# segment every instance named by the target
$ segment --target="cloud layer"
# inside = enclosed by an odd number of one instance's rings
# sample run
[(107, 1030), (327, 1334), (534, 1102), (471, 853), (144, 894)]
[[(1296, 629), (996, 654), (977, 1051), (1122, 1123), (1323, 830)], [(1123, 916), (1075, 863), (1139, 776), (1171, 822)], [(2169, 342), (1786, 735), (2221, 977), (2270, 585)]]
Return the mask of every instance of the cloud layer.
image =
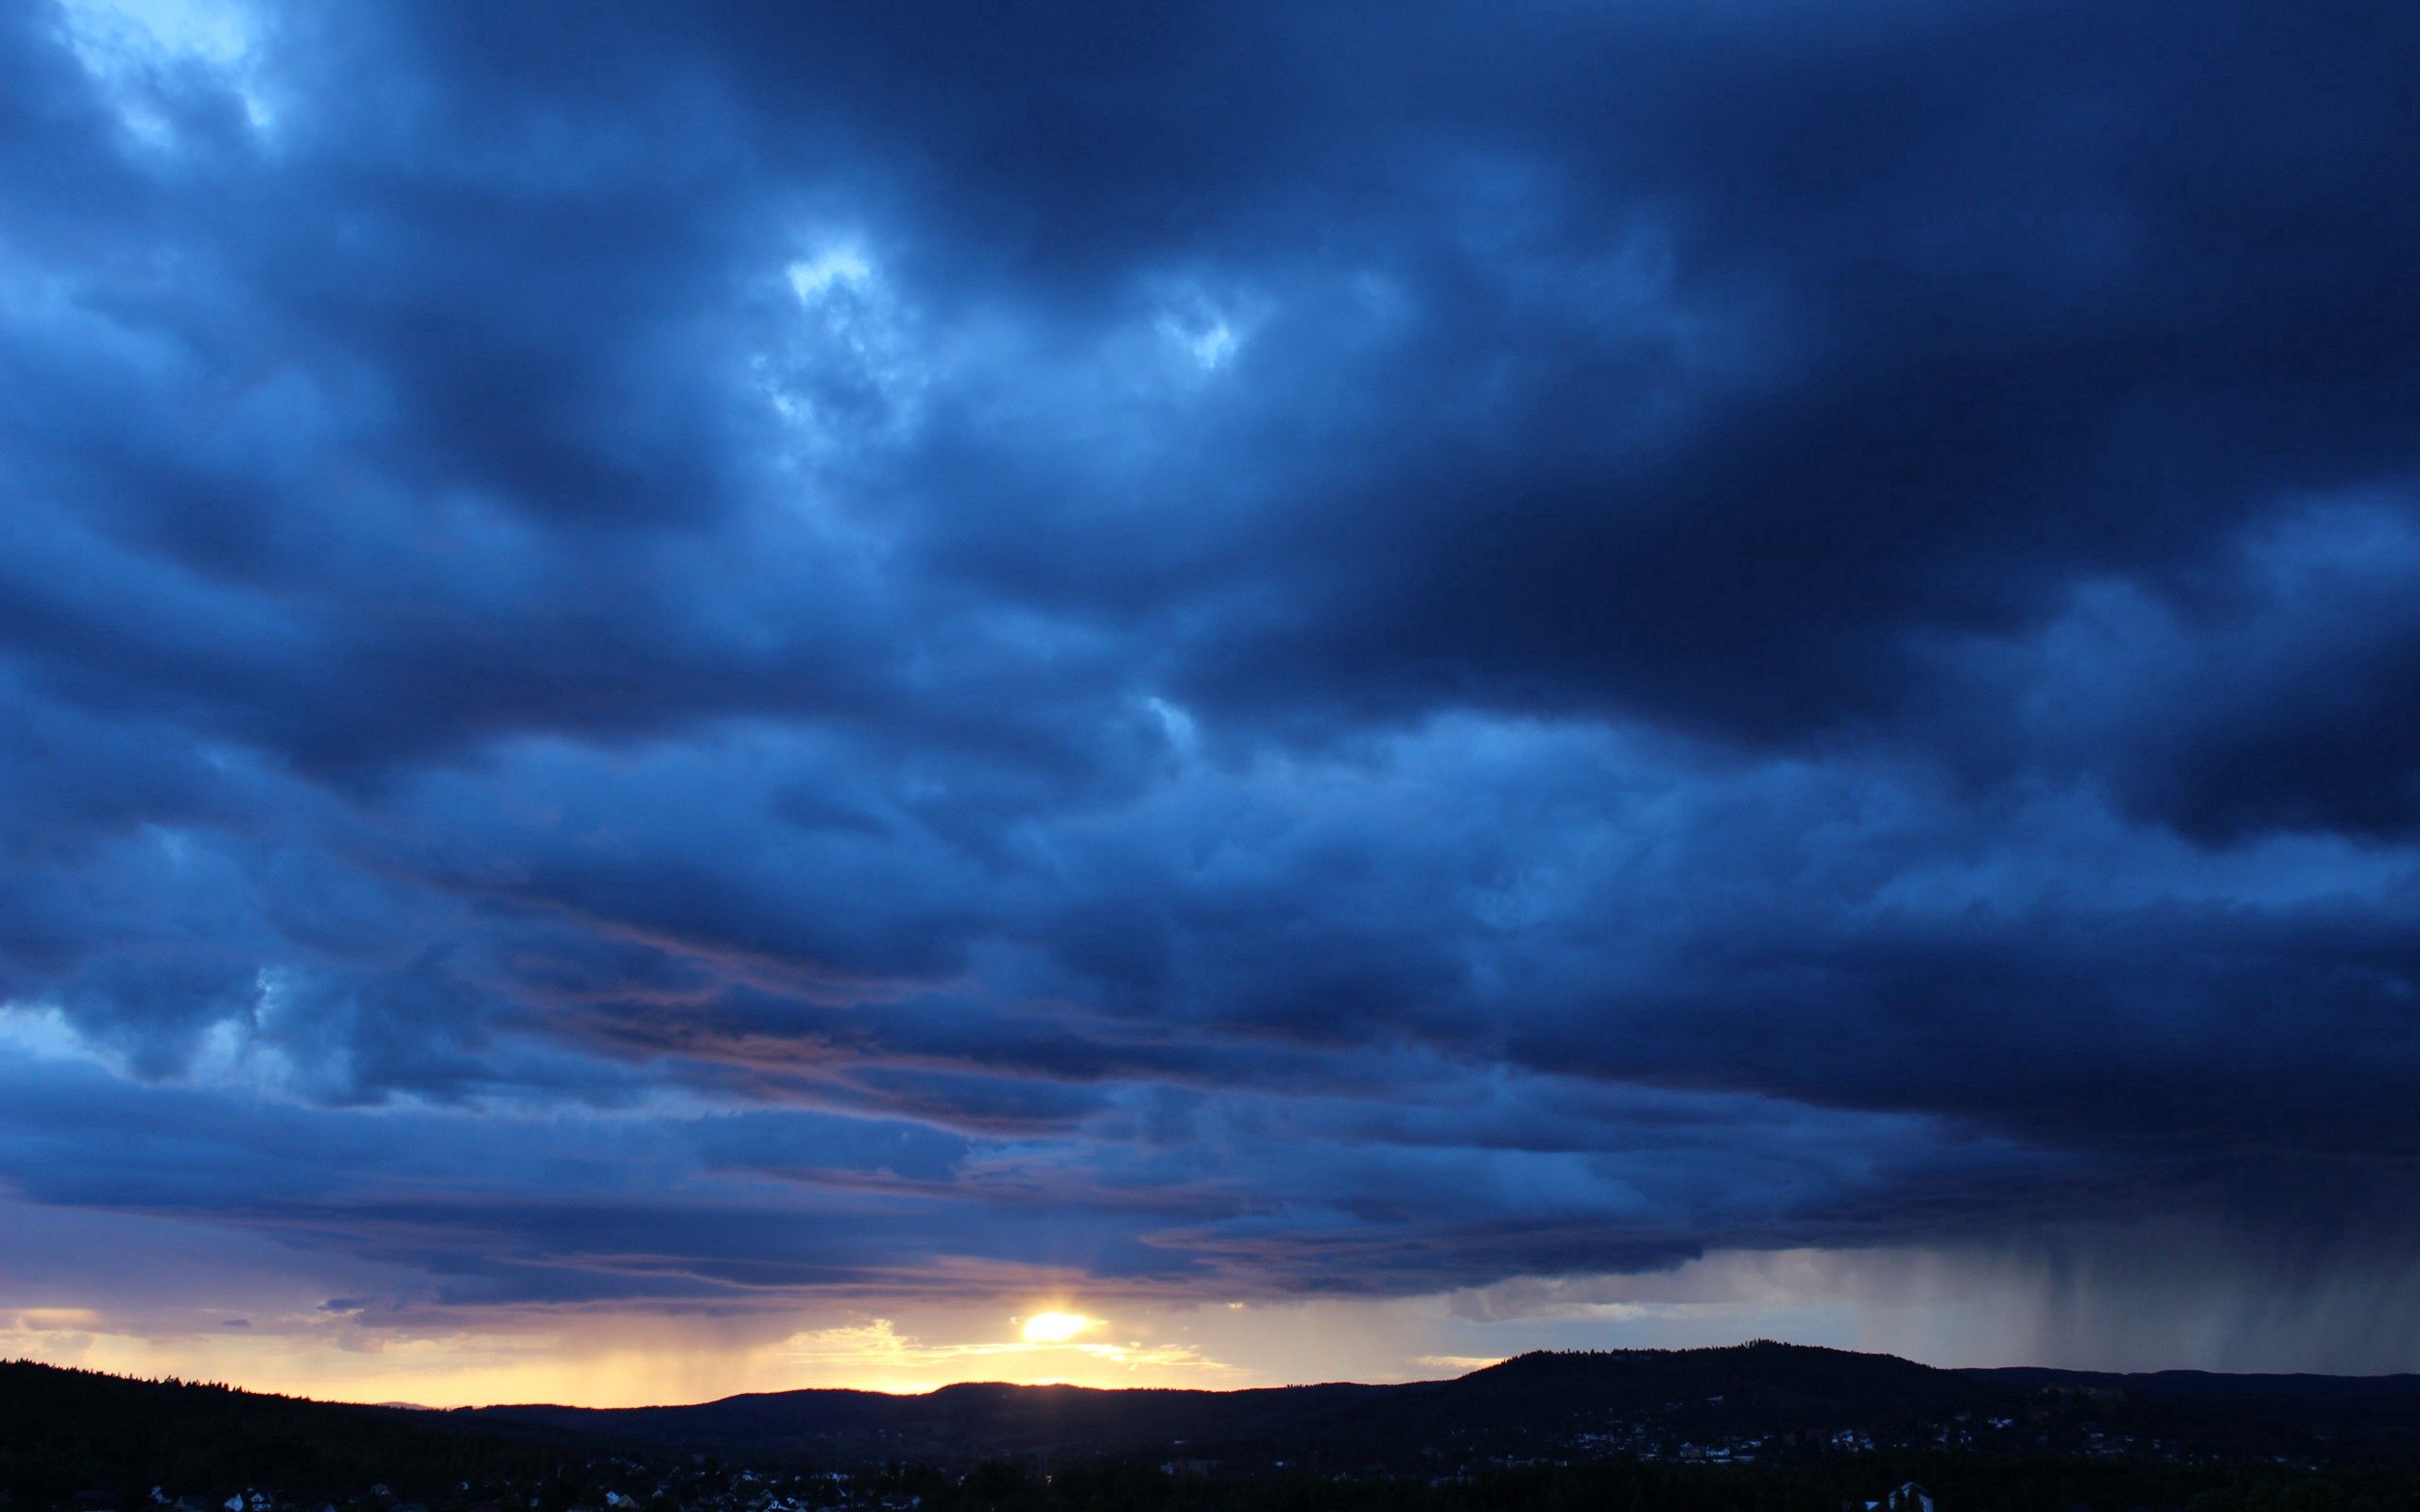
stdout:
[(1728, 1252), (1936, 1252), (2001, 1286), (2056, 1234), (2154, 1220), (2213, 1250), (2176, 1279), (2399, 1306), (2386, 1349), (2418, 1349), (2405, 1217), (2420, 1196), (2420, 106), (2403, 75), (2420, 20), (2399, 7), (2204, 8), (2192, 25), (2067, 4), (1431, 8), (1377, 27), (1346, 8), (1100, 8), (1018, 19), (868, 8), (368, 5), (335, 15), (235, 0), (60, 0), (0, 18), (0, 1183), (58, 1239), (0, 1255), (2, 1300), (48, 1306), (77, 1224), (141, 1220), (234, 1247), (214, 1291), (137, 1275), (115, 1297), (208, 1305), (290, 1263), (364, 1331), (475, 1329), (571, 1311), (742, 1319), (1078, 1287), (1158, 1307), (1607, 1284)]

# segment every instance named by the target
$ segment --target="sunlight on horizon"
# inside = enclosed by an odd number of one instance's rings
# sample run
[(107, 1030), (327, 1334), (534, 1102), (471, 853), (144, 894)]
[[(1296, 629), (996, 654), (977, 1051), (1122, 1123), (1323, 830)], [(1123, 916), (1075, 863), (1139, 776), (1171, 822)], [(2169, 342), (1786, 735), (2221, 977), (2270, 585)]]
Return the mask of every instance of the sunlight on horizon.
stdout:
[(1100, 1326), (1098, 1321), (1079, 1314), (1057, 1311), (1046, 1311), (1028, 1317), (1023, 1321), (1022, 1335), (1025, 1341), (1031, 1344), (1053, 1345), (1070, 1342), (1080, 1334)]

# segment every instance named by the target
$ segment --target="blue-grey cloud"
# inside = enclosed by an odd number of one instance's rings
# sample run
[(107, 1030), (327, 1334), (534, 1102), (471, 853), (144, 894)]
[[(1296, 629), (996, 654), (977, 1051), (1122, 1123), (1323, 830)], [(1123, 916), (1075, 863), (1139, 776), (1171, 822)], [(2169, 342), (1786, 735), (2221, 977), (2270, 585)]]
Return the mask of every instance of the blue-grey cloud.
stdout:
[(0, 1177), (23, 1205), (233, 1229), (317, 1256), (352, 1313), (614, 1303), (691, 1309), (1052, 1270), (1177, 1296), (1414, 1291), (1669, 1266), (1715, 1249), (2024, 1245), (2049, 1224), (2158, 1213), (2260, 1246), (2322, 1232), (2374, 1269), (2413, 1197), (2420, 940), (2420, 320), (2411, 18), (2386, 6), (2166, 20), (2055, 4), (1437, 9), (1378, 26), (1328, 8), (1073, 9), (1048, 17), (744, 7), (169, 6), (60, 0), (0, 23), (0, 1028), (21, 1052), (0, 1116)]

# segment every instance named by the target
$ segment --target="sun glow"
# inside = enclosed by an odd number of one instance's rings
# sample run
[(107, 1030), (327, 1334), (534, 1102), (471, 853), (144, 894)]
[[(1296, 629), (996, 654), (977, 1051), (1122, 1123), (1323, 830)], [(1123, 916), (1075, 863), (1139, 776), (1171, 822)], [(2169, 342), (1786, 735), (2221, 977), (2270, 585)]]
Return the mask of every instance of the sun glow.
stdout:
[(1096, 1321), (1079, 1314), (1053, 1311), (1035, 1314), (1023, 1320), (1022, 1336), (1028, 1343), (1044, 1344), (1060, 1344), (1069, 1342), (1084, 1332), (1098, 1326)]

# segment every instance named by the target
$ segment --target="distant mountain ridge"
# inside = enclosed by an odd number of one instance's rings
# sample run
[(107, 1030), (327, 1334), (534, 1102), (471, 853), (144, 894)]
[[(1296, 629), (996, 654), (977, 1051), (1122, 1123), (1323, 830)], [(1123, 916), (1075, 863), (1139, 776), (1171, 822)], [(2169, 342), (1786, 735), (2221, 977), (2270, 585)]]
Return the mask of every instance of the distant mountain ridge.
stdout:
[(528, 1404), (457, 1410), (451, 1418), (740, 1454), (971, 1457), (1042, 1452), (1183, 1452), (1184, 1457), (1357, 1464), (1440, 1451), (1510, 1457), (1586, 1450), (1666, 1454), (1714, 1444), (1771, 1445), (1773, 1454), (1833, 1441), (2106, 1452), (2114, 1445), (2209, 1441), (2290, 1453), (2350, 1436), (2399, 1451), (2420, 1440), (2420, 1375), (2372, 1377), (2082, 1372), (2041, 1368), (1943, 1369), (1892, 1356), (1763, 1341), (1704, 1349), (1529, 1353), (1453, 1379), (1395, 1384), (1332, 1383), (1227, 1391), (962, 1383), (915, 1397), (827, 1388), (750, 1395), (694, 1405), (602, 1410)]
[(447, 1483), (497, 1472), (563, 1449), (714, 1453), (733, 1462), (971, 1464), (987, 1460), (1127, 1459), (1241, 1472), (1279, 1466), (1315, 1473), (1443, 1473), (1469, 1467), (1608, 1460), (1790, 1464), (1871, 1452), (2285, 1462), (2377, 1462), (2420, 1469), (2420, 1376), (2222, 1375), (2181, 1370), (2132, 1375), (2036, 1368), (1942, 1369), (1886, 1355), (1760, 1342), (1708, 1349), (1530, 1353), (1453, 1379), (1393, 1384), (1340, 1383), (1229, 1391), (961, 1383), (914, 1397), (837, 1388), (746, 1395), (693, 1405), (598, 1410), (535, 1403), (447, 1411), (325, 1403), (182, 1383), (139, 1382), (23, 1362), (0, 1365), (0, 1458), (113, 1467), (130, 1485), (167, 1456), (186, 1484), (241, 1480), (243, 1464), (275, 1460), (297, 1486), (337, 1486), (361, 1465), (406, 1464)]

